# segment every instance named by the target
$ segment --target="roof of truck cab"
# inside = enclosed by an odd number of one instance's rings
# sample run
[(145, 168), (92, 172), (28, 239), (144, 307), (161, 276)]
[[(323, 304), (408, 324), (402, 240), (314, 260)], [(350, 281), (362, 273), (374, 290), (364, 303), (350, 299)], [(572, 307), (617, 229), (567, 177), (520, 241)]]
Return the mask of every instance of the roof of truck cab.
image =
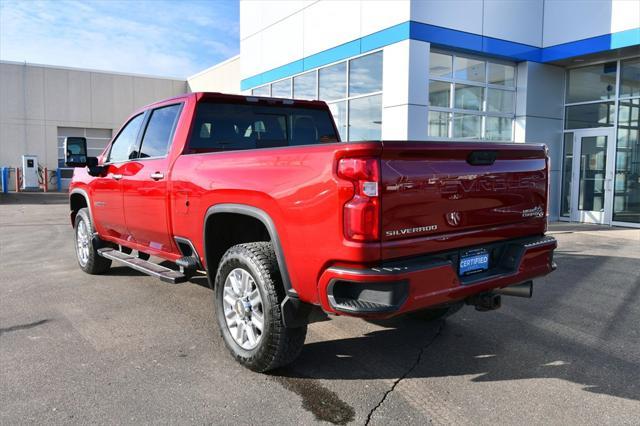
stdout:
[(326, 104), (324, 101), (312, 100), (307, 100), (284, 98), (269, 97), (249, 95), (228, 94), (217, 92), (194, 92), (197, 101), (204, 100), (211, 100), (232, 101), (244, 103), (249, 102), (264, 102), (273, 104), (284, 103), (293, 105), (319, 107), (326, 108)]
[(312, 100), (304, 100), (246, 95), (228, 94), (217, 92), (192, 92), (160, 100), (146, 105), (137, 109), (133, 115), (139, 114), (141, 112), (159, 105), (163, 105), (175, 101), (180, 101), (191, 97), (195, 98), (196, 102), (203, 100), (208, 101), (229, 101), (237, 103), (257, 102), (271, 104), (288, 104), (295, 106), (318, 108), (327, 109), (327, 105), (324, 101)]

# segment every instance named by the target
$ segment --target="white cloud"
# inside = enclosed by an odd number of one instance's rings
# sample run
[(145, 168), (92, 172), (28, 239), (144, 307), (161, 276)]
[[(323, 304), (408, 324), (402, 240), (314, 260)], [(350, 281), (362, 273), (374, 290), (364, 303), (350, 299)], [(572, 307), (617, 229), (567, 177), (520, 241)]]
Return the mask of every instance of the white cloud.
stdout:
[(119, 1), (77, 2), (46, 1), (22, 2), (0, 0), (0, 59), (168, 76), (184, 78), (238, 53), (238, 18), (237, 3), (230, 1), (184, 1), (175, 3), (164, 1), (123, 2)]

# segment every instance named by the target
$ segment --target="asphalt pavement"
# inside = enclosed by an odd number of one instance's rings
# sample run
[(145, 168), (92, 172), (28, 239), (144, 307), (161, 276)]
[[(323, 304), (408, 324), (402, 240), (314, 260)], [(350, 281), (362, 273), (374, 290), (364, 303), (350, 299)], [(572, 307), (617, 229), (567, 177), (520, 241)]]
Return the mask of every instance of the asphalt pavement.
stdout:
[(311, 325), (301, 357), (292, 365), (266, 376), (245, 370), (229, 356), (215, 326), (212, 298), (204, 277), (194, 277), (189, 284), (171, 285), (124, 267), (114, 267), (108, 275), (90, 277), (77, 267), (65, 195), (30, 194), (0, 198), (0, 424), (311, 424), (317, 422), (341, 424), (640, 424), (640, 230), (565, 224), (552, 225), (551, 231), (559, 241), (556, 272), (535, 282), (534, 299), (504, 298), (501, 310), (482, 313), (467, 307), (446, 321), (426, 322), (405, 318), (376, 323), (342, 317)]

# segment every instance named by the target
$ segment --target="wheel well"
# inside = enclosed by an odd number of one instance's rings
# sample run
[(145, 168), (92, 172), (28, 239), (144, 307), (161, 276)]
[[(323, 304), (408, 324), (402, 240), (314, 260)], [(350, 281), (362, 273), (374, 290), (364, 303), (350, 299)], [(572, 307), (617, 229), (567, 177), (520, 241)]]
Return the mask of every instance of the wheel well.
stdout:
[(75, 221), (75, 217), (80, 209), (88, 207), (86, 199), (81, 193), (75, 193), (70, 195), (70, 201), (71, 219), (72, 225)]
[(205, 225), (205, 239), (204, 243), (207, 268), (210, 276), (210, 284), (213, 284), (218, 265), (225, 252), (231, 247), (237, 244), (261, 241), (272, 241), (265, 224), (258, 219), (247, 215), (232, 213), (217, 213), (209, 216)]

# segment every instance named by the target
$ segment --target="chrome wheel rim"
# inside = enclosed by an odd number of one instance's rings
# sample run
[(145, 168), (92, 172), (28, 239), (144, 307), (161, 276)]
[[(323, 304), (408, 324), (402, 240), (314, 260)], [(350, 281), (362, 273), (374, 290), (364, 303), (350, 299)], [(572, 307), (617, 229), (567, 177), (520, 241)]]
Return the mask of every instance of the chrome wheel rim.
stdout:
[(264, 321), (263, 300), (257, 285), (250, 273), (243, 269), (237, 268), (229, 273), (225, 281), (223, 291), (223, 306), (226, 325), (233, 340), (242, 348), (246, 350), (251, 350), (257, 347), (263, 337)]
[(90, 240), (90, 234), (88, 231), (87, 226), (84, 220), (80, 220), (78, 224), (76, 235), (76, 240), (77, 256), (81, 266), (85, 266), (89, 260)]

